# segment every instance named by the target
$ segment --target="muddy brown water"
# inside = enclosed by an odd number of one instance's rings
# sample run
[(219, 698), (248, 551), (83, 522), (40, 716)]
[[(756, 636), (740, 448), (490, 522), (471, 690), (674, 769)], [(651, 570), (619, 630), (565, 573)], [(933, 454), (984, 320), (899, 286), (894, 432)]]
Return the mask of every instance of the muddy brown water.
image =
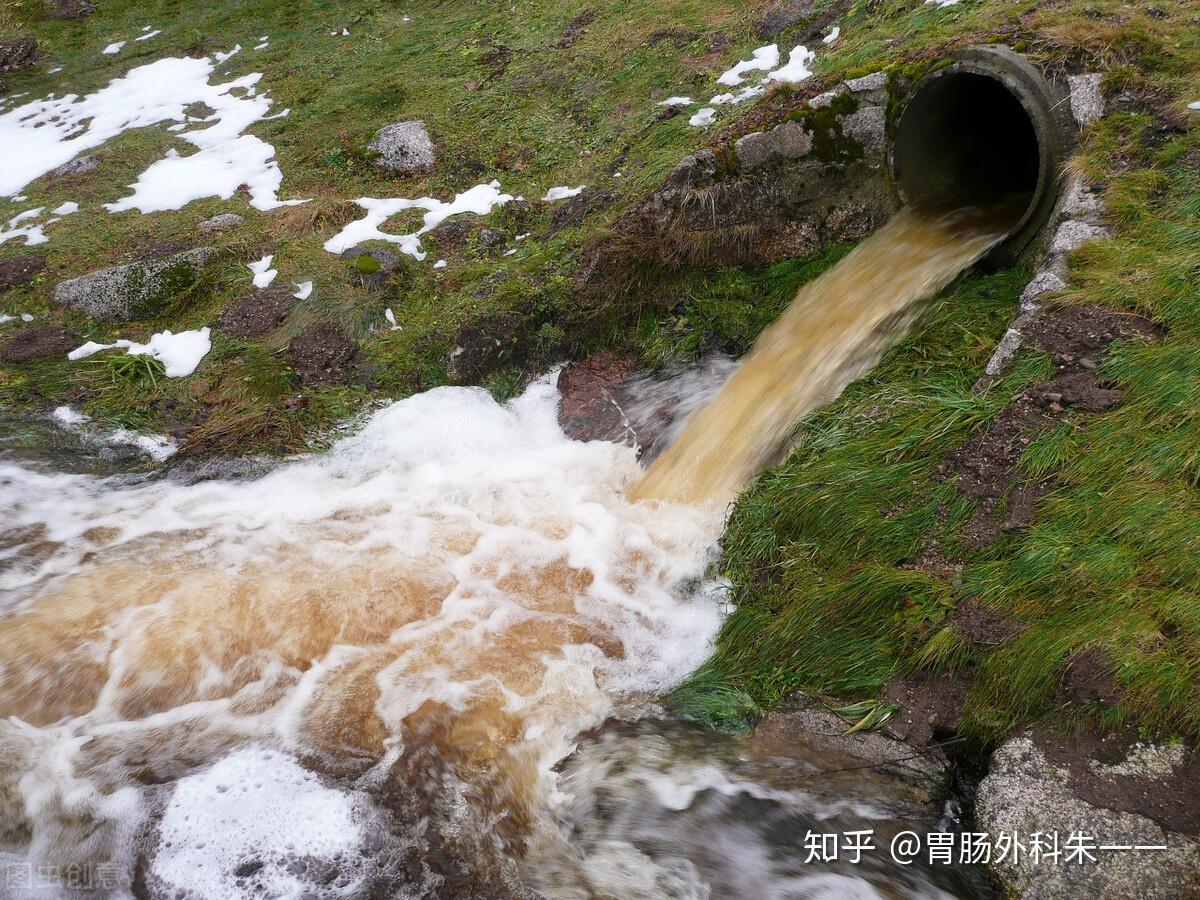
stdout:
[[(15, 897), (709, 897), (976, 896), (980, 885), (962, 872), (896, 865), (880, 853), (857, 865), (803, 859), (805, 831), (929, 829), (931, 817), (894, 778), (836, 775), (861, 761), (802, 748), (756, 755), (743, 741), (664, 721), (652, 702), (705, 661), (727, 608), (721, 583), (708, 579), (726, 501), (783, 438), (786, 425), (868, 366), (917, 300), (944, 285), (999, 237), (972, 218), (902, 215), (802, 294), (710, 405), (692, 414), (681, 436), (644, 478), (630, 447), (568, 440), (558, 427), (554, 379), (544, 379), (504, 407), (480, 389), (440, 388), (380, 409), (326, 454), (285, 462), (261, 477), (193, 483), (98, 476), (22, 456), (17, 440), (0, 457), (0, 889)], [(646, 400), (661, 409), (666, 393), (655, 387)]]

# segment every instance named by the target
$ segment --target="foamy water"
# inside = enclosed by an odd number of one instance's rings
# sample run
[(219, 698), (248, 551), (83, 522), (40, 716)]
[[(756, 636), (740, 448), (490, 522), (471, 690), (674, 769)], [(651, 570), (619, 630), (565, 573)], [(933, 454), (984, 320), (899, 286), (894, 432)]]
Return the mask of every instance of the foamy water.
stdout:
[(116, 866), (128, 888), (138, 861), (155, 893), (185, 887), (197, 897), (297, 896), (330, 876), (340, 896), (355, 896), (372, 884), (437, 884), (450, 876), (413, 862), (433, 856), (428, 831), (459, 848), (455, 866), (491, 870), (547, 839), (557, 763), (580, 732), (601, 722), (620, 703), (667, 690), (704, 660), (722, 615), (715, 598), (683, 587), (704, 572), (720, 522), (687, 507), (628, 503), (624, 493), (639, 473), (634, 450), (613, 444), (570, 442), (557, 427), (555, 389), (545, 380), (504, 408), (481, 390), (440, 388), (385, 408), (326, 455), (288, 464), (257, 481), (121, 486), (92, 478), (0, 465), (0, 585), (7, 611), (0, 627), (0, 833), (7, 858), (59, 866)]
[(679, 438), (654, 463), (632, 494), (636, 497), (724, 507), (782, 450), (798, 421), (804, 414), (830, 402), (851, 382), (869, 370), (906, 330), (918, 310), (918, 301), (936, 294), (1004, 237), (1013, 221), (1008, 212), (959, 211), (937, 215), (904, 209), (828, 272), (804, 287), (786, 311), (762, 335), (715, 399), (689, 418)]

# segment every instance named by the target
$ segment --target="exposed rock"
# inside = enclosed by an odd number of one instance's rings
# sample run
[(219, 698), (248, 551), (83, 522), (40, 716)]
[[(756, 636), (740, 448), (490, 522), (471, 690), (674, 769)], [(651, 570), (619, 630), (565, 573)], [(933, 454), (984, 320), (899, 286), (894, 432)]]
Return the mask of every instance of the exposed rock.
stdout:
[(1102, 77), (1099, 73), (1068, 76), (1071, 112), (1080, 127), (1085, 127), (1103, 116), (1105, 111), (1105, 104), (1102, 88)]
[(0, 42), (0, 74), (18, 71), (28, 68), (40, 59), (41, 55), (35, 37), (28, 35)]
[(633, 373), (633, 359), (605, 351), (581, 362), (570, 363), (559, 372), (557, 385), (561, 396), (559, 421), (567, 435), (577, 440), (604, 440), (618, 442), (630, 442), (634, 435), (614, 393), (618, 385)]
[(80, 344), (78, 337), (66, 329), (54, 325), (20, 329), (8, 337), (0, 346), (0, 360), (10, 363), (22, 363), (40, 358), (54, 356), (64, 356)]
[(812, 135), (798, 122), (786, 122), (767, 132), (760, 132), (747, 135), (737, 141), (735, 149), (738, 159), (744, 169), (752, 170), (777, 159), (798, 159), (807, 155), (812, 149)]
[(764, 14), (755, 25), (755, 33), (758, 38), (764, 40), (775, 37), (784, 31), (807, 20), (812, 14), (814, 6), (813, 0), (789, 0), (773, 7)]
[(718, 168), (716, 156), (711, 151), (701, 150), (682, 159), (669, 174), (666, 181), (666, 187), (672, 190), (681, 191), (693, 189), (711, 184)]
[(384, 248), (357, 245), (345, 250), (340, 254), (341, 258), (353, 261), (355, 272), (362, 286), (370, 290), (381, 290), (390, 280), (393, 272), (397, 270), (400, 264), (399, 258), (392, 252)]
[[(1200, 847), (1179, 833), (1167, 830), (1147, 815), (1102, 806), (1081, 797), (1069, 766), (1054, 764), (1035, 740), (1024, 734), (1006, 741), (992, 757), (989, 773), (980, 786), (976, 801), (978, 827), (994, 835), (1014, 832), (1028, 840), (1030, 833), (1058, 834), (1064, 857), (1056, 864), (1022, 855), (992, 862), (992, 869), (1010, 895), (1043, 898), (1157, 898), (1195, 897), (1200, 878)], [(1090, 766), (1092, 779), (1105, 785), (1104, 795), (1092, 797), (1114, 807), (1130, 781), (1118, 773), (1131, 766), (1150, 775), (1141, 782), (1159, 778), (1168, 758), (1158, 758), (1147, 771), (1144, 759), (1133, 753), (1134, 759), (1114, 767)], [(1074, 859), (1066, 857), (1067, 841), (1073, 833), (1090, 840), (1090, 855)], [(1163, 851), (1098, 850), (1103, 844), (1163, 846)], [(1159, 784), (1159, 790), (1171, 790), (1167, 784)], [(1187, 793), (1176, 786), (1175, 793)]]
[(49, 13), (55, 18), (64, 19), (75, 19), (90, 15), (95, 12), (95, 6), (86, 0), (46, 0)]
[(97, 155), (89, 154), (74, 159), (50, 171), (47, 177), (58, 178), (82, 174), (95, 170), (99, 165), (100, 159)]
[(246, 297), (232, 304), (222, 311), (219, 320), (220, 328), (232, 336), (241, 339), (252, 339), (264, 336), (277, 328), (284, 321), (295, 302), (291, 288), (281, 285), (274, 285), (256, 290)]
[(151, 317), (161, 311), (169, 302), (189, 289), (198, 281), (204, 268), (218, 254), (215, 248), (202, 247), (160, 258), (127, 264), (93, 272), (58, 284), (53, 293), (53, 304), (82, 311), (101, 321), (117, 322)]
[(243, 216), (233, 213), (223, 213), (197, 223), (197, 231), (204, 235), (212, 234), (234, 228), (246, 220)]
[(808, 104), (811, 109), (822, 109), (831, 105), (843, 92), (840, 88), (819, 94), (809, 100)]
[(1050, 254), (1070, 253), (1090, 241), (1103, 239), (1109, 235), (1108, 230), (1102, 226), (1094, 225), (1077, 220), (1068, 220), (1063, 222), (1055, 233), (1050, 248)]
[(42, 254), (31, 253), (0, 259), (0, 295), (12, 288), (28, 283), (46, 268), (47, 260)]
[(749, 752), (755, 752), (754, 745), (768, 743), (793, 745), (803, 743), (811, 745), (820, 752), (848, 755), (864, 761), (875, 771), (900, 780), (910, 787), (914, 804), (924, 807), (933, 818), (949, 788), (949, 764), (943, 752), (936, 747), (923, 750), (880, 733), (870, 732), (845, 733), (850, 727), (842, 718), (823, 708), (805, 694), (798, 694), (782, 703), (758, 724), (751, 739)]
[(395, 172), (411, 172), (431, 169), (435, 162), (435, 148), (422, 120), (413, 120), (391, 124), (380, 129), (366, 148), (378, 153), (379, 157), (374, 161), (377, 166)]
[(884, 89), (888, 81), (888, 74), (882, 70), (862, 77), (849, 80), (845, 82), (847, 89), (856, 94), (863, 93), (868, 93)]
[(494, 250), (504, 245), (507, 241), (507, 237), (503, 231), (493, 228), (485, 228), (478, 234), (477, 243), (480, 248), (484, 250)]
[(557, 204), (551, 218), (550, 235), (565, 228), (577, 225), (591, 212), (609, 205), (615, 200), (615, 196), (608, 192), (593, 188), (587, 188), (579, 194), (570, 198), (565, 202)]
[(288, 357), (301, 382), (307, 386), (317, 386), (325, 384), (346, 382), (358, 369), (360, 364), (360, 355), (358, 346), (342, 329), (331, 323), (319, 323), (306, 328), (291, 341), (288, 350)]
[(886, 116), (884, 108), (873, 104), (864, 104), (852, 113), (839, 117), (844, 135), (856, 141), (862, 148), (865, 155), (869, 157), (883, 156), (886, 146), (885, 126)]
[(873, 210), (865, 204), (856, 204), (852, 203), (835, 207), (826, 218), (824, 225), (829, 237), (840, 242), (845, 242), (861, 240), (873, 232), (878, 225)]

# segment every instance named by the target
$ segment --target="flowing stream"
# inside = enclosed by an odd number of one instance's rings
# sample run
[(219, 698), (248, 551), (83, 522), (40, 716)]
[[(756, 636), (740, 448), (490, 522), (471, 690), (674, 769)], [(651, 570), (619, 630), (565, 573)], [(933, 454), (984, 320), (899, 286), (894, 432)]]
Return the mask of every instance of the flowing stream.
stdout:
[(829, 398), (878, 356), (920, 298), (935, 293), (1004, 233), (967, 216), (923, 217), (906, 212), (802, 293), (710, 405), (698, 411), (644, 479), (633, 448), (571, 441), (559, 430), (554, 379), (543, 379), (503, 407), (481, 389), (441, 388), (386, 406), (326, 454), (285, 462), (261, 477), (187, 482), (72, 474), (9, 454), (0, 461), (0, 895), (128, 897), (708, 897), (931, 896), (964, 894), (960, 876), (874, 861), (863, 865), (807, 864), (797, 855), (805, 828), (914, 827), (921, 817), (903, 784), (881, 777), (838, 777), (839, 764), (800, 747), (758, 749), (751, 739), (710, 735), (664, 719), (653, 702), (705, 660), (726, 610), (720, 583), (705, 579), (722, 528), (722, 506), (775, 450), (798, 415)]

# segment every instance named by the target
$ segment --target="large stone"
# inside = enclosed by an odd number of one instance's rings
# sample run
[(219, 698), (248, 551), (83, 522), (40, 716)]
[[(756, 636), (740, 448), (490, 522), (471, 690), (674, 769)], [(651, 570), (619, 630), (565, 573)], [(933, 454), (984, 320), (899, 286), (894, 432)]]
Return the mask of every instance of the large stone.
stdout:
[(197, 230), (202, 234), (207, 235), (231, 229), (245, 221), (243, 216), (233, 213), (223, 213), (197, 223)]
[(882, 107), (872, 104), (862, 106), (854, 112), (838, 118), (842, 126), (843, 134), (857, 142), (862, 148), (867, 157), (880, 156), (884, 153), (886, 145), (885, 129), (886, 119), (885, 111)]
[(812, 150), (812, 136), (803, 126), (796, 122), (786, 122), (768, 132), (758, 132), (747, 135), (737, 141), (735, 151), (743, 169), (752, 170), (770, 162), (780, 159), (800, 159)]
[(846, 87), (853, 93), (868, 93), (880, 90), (886, 87), (888, 80), (887, 72), (879, 71), (864, 76), (846, 81)]
[(198, 281), (203, 270), (217, 253), (215, 248), (202, 247), (162, 257), (99, 270), (58, 284), (54, 290), (53, 303), (87, 313), (99, 321), (117, 322), (148, 318), (158, 313), (172, 300), (189, 289)]
[(84, 155), (68, 162), (50, 171), (47, 177), (58, 178), (82, 174), (93, 171), (99, 166), (100, 160), (97, 155)]
[(1098, 74), (1084, 74), (1067, 77), (1070, 96), (1070, 105), (1073, 116), (1080, 127), (1085, 127), (1103, 116), (1105, 111), (1105, 102), (1102, 89), (1102, 76)]
[(426, 170), (432, 168), (436, 159), (434, 145), (426, 129), (425, 123), (420, 120), (411, 120), (386, 126), (378, 131), (366, 148), (379, 154), (374, 164), (393, 172), (406, 172)]
[[(1016, 833), (1026, 845), (1031, 834), (1058, 835), (1063, 857), (1057, 862), (1032, 859), (1029, 853), (991, 864), (1007, 895), (1048, 899), (1085, 897), (1101, 900), (1137, 897), (1146, 900), (1195, 897), (1200, 878), (1200, 847), (1189, 838), (1165, 829), (1149, 817), (1093, 804), (1082, 799), (1074, 787), (1070, 769), (1051, 762), (1041, 747), (1026, 735), (1008, 739), (993, 756), (989, 773), (980, 786), (976, 802), (977, 827), (993, 836)], [(1138, 747), (1115, 766), (1091, 762), (1088, 777), (1108, 782), (1115, 801), (1122, 779), (1137, 779), (1148, 782), (1162, 778), (1180, 763), (1168, 748)], [(1068, 859), (1066, 843), (1073, 833), (1091, 841), (1091, 858)], [(1160, 850), (1098, 850), (1104, 844), (1164, 847)]]
[(1060, 225), (1053, 238), (1050, 249), (1050, 254), (1059, 254), (1068, 253), (1078, 249), (1086, 243), (1108, 237), (1109, 233), (1106, 228), (1077, 220), (1067, 220)]

